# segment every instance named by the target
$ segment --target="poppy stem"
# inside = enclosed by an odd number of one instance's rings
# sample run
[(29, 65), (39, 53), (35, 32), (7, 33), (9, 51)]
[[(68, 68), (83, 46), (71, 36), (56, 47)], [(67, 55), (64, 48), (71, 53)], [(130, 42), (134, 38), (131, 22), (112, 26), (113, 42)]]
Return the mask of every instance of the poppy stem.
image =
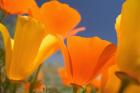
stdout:
[(8, 14), (4, 12), (1, 10), (0, 13), (0, 21), (2, 24), (5, 18), (6, 18)]
[(84, 88), (81, 93), (87, 93), (87, 90)]
[(42, 63), (38, 68), (33, 78), (32, 77), (30, 88), (29, 93), (33, 93), (34, 88), (38, 75), (39, 72), (42, 66)]
[(15, 84), (12, 84), (13, 89), (12, 87), (12, 93), (16, 93), (17, 86), (16, 82)]
[(125, 90), (128, 85), (129, 85), (129, 81), (127, 80), (122, 80), (121, 87), (120, 85), (119, 93), (124, 93)]
[(75, 86), (73, 86), (73, 93), (80, 93), (79, 87)]

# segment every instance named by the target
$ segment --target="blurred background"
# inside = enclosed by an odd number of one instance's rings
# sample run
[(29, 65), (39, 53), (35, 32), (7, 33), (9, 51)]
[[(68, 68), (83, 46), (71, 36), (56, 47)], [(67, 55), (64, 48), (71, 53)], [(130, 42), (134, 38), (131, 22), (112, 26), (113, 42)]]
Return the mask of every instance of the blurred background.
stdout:
[[(76, 9), (80, 12), (82, 19), (81, 23), (78, 25), (86, 27), (86, 30), (87, 31), (78, 33), (78, 35), (86, 37), (98, 36), (103, 39), (107, 40), (115, 44), (117, 43), (116, 39), (115, 26), (114, 28), (116, 18), (119, 14), (121, 11), (121, 7), (124, 0), (59, 0), (68, 4), (72, 7)], [(59, 67), (63, 67), (63, 59), (61, 55), (60, 51), (59, 51), (56, 53), (47, 60), (46, 61), (42, 69), (44, 81), (47, 86), (54, 89), (57, 87), (56, 91), (57, 90), (60, 91), (64, 91), (61, 93), (68, 93), (71, 92), (71, 88), (62, 86), (61, 80), (59, 78), (58, 73), (57, 75), (58, 69)], [(10, 16), (8, 16), (4, 21), (4, 22), (8, 28), (11, 34), (12, 37), (14, 33), (14, 29), (16, 21), (16, 16), (14, 15)], [(47, 0), (36, 0), (39, 6), (40, 6)], [(0, 43), (1, 45), (3, 44), (1, 43)], [(69, 92), (68, 91), (69, 89)], [(65, 92), (66, 91), (68, 92)]]

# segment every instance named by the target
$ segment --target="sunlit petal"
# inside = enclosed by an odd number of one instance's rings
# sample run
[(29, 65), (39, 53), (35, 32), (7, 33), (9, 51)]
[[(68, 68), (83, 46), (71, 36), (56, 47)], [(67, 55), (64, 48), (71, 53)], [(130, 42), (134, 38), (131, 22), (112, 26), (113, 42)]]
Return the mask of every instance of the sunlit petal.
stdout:
[(102, 87), (101, 88), (102, 92), (100, 93), (118, 93), (119, 89), (121, 85), (120, 86), (121, 82), (120, 79), (114, 74), (116, 73), (114, 72), (119, 71), (117, 65), (114, 65), (110, 67), (111, 68), (104, 70), (106, 71), (103, 76), (102, 79)]
[[(109, 45), (110, 43), (104, 40), (99, 39), (98, 37), (88, 38), (84, 38), (76, 36), (74, 37), (72, 37), (68, 38), (68, 42), (67, 40), (68, 45), (68, 49), (70, 54), (72, 65), (73, 73), (73, 77), (75, 81), (76, 82), (80, 84), (87, 83), (88, 80), (92, 77), (93, 77), (94, 72), (93, 74), (94, 69), (96, 66), (97, 63), (98, 65), (98, 60), (102, 52), (107, 45), (108, 47), (108, 43)], [(81, 72), (82, 70), (82, 74)]]
[(38, 7), (36, 5), (35, 0), (0, 0), (1, 5), (0, 3), (1, 10), (2, 9), (7, 12), (11, 14), (19, 14), (28, 13), (29, 9), (30, 9), (34, 7)]
[(35, 62), (38, 62), (36, 63), (40, 62), (40, 64), (46, 60), (44, 59), (47, 59), (54, 53), (59, 49), (58, 40), (56, 37), (56, 36), (51, 35), (47, 35), (43, 38), (43, 42), (42, 40), (41, 45), (38, 52)]
[(79, 13), (73, 8), (72, 8), (66, 4), (64, 3), (62, 3), (56, 0), (52, 0), (54, 1), (47, 2), (42, 5), (40, 10), (42, 14), (42, 16), (40, 17), (42, 17), (41, 21), (45, 24), (46, 28), (46, 30), (50, 32), (51, 33), (55, 34), (59, 34), (63, 35), (67, 33), (66, 32), (70, 31), (80, 22), (81, 18)]
[(8, 77), (9, 79), (18, 80), (24, 79), (28, 76), (35, 70), (37, 66), (35, 65), (38, 65), (34, 63), (34, 60), (37, 54), (41, 43), (43, 38), (45, 35), (44, 30), (44, 26), (36, 20), (26, 16), (21, 16), (16, 20), (18, 20), (17, 22), (16, 29), (14, 37), (14, 41), (13, 54), (12, 60), (8, 69), (7, 70)]
[(119, 31), (117, 31), (118, 35), (118, 64), (121, 70), (122, 70), (140, 79), (139, 77), (140, 77), (140, 46), (139, 39), (140, 41), (140, 0), (126, 0), (124, 4), (123, 5), (121, 14), (121, 18)]
[(10, 64), (12, 57), (12, 48), (11, 39), (8, 31), (6, 27), (0, 23), (0, 31), (3, 37), (5, 50), (6, 53), (5, 58), (6, 56), (5, 60), (6, 64), (6, 68), (7, 70), (10, 66)]

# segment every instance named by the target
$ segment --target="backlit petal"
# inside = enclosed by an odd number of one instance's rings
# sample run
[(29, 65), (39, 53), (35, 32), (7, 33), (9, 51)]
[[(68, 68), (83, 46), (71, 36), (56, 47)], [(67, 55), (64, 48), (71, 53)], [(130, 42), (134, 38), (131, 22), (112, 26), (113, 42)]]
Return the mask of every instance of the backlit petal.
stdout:
[(93, 73), (95, 68), (98, 63), (98, 60), (105, 47), (109, 45), (110, 43), (104, 40), (99, 39), (98, 37), (88, 38), (84, 38), (77, 36), (72, 36), (74, 37), (69, 37), (67, 43), (68, 48), (70, 55), (72, 67), (72, 72), (73, 70), (72, 74), (73, 78), (74, 81), (72, 82), (79, 84), (77, 85), (82, 85), (86, 83), (88, 83), (89, 79), (91, 79), (95, 73)]
[(40, 10), (42, 14), (41, 18), (42, 16), (41, 20), (45, 25), (46, 26), (46, 30), (50, 32), (50, 33), (57, 34), (65, 35), (66, 33), (66, 32), (70, 31), (79, 23), (81, 18), (79, 13), (73, 8), (72, 8), (66, 4), (64, 3), (60, 3), (60, 2), (56, 0), (52, 0), (54, 1), (47, 2), (43, 4)]
[(35, 0), (0, 0), (0, 7), (5, 11), (11, 14), (16, 14), (27, 13), (30, 8), (36, 7), (36, 5)]
[(121, 70), (122, 70), (138, 78), (139, 76), (140, 78), (140, 68), (139, 70), (140, 66), (140, 41), (139, 43), (140, 37), (140, 0), (126, 0), (124, 4), (123, 5), (121, 14), (120, 31), (117, 31), (118, 35), (118, 64)]
[(38, 52), (35, 62), (38, 62), (36, 63), (40, 62), (40, 64), (45, 61), (45, 59), (49, 58), (49, 57), (59, 49), (58, 40), (55, 36), (51, 35), (46, 35), (41, 43), (41, 45)]
[(101, 93), (118, 93), (120, 86), (121, 82), (119, 78), (115, 75), (115, 72), (119, 70), (118, 69), (117, 65), (114, 65), (112, 66), (108, 69), (104, 70), (106, 71), (103, 76), (102, 78), (102, 82), (103, 84), (102, 83)]
[(9, 68), (12, 56), (12, 48), (11, 39), (8, 31), (6, 27), (0, 23), (0, 31), (3, 37), (5, 50), (6, 54), (5, 57), (6, 65), (6, 69), (8, 69)]
[(116, 18), (116, 22), (115, 27), (116, 31), (120, 31), (120, 27), (121, 19), (121, 14)]
[(112, 65), (116, 63), (116, 46), (112, 44), (109, 44), (109, 45), (105, 47), (98, 59), (98, 63), (96, 65), (93, 72), (93, 77), (97, 76), (100, 72), (104, 71), (104, 69), (106, 69)]
[(133, 84), (129, 85), (125, 90), (125, 93), (140, 93), (140, 86), (138, 85)]
[(37, 66), (41, 64), (37, 63), (34, 62), (34, 61), (40, 47), (41, 42), (45, 35), (44, 30), (44, 29), (43, 25), (36, 20), (31, 18), (32, 17), (23, 16), (19, 16), (17, 20), (16, 31), (15, 30), (14, 43), (13, 52), (12, 63), (11, 61), (10, 66), (7, 70), (8, 78), (14, 80), (20, 80), (24, 79), (30, 75), (37, 67)]

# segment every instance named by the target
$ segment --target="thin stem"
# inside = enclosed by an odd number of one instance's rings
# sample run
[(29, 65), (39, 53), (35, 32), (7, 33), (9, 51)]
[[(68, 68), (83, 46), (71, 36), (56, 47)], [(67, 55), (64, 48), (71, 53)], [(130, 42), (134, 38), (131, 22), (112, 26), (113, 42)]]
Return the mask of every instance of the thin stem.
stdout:
[(79, 93), (79, 87), (75, 86), (73, 86), (73, 93)]
[(81, 93), (87, 93), (87, 91), (84, 87)]
[(13, 89), (12, 87), (12, 93), (16, 93), (17, 88), (17, 84), (16, 83), (12, 84)]
[(118, 93), (124, 93), (124, 92), (126, 88), (129, 84), (129, 81), (127, 80), (122, 80), (122, 82)]
[(42, 66), (43, 65), (40, 65), (37, 70), (31, 82), (30, 89), (30, 93), (33, 93), (34, 86), (36, 82), (38, 75), (39, 72)]
[(3, 22), (7, 16), (8, 14), (2, 11), (0, 11), (1, 16), (0, 21), (2, 24)]

